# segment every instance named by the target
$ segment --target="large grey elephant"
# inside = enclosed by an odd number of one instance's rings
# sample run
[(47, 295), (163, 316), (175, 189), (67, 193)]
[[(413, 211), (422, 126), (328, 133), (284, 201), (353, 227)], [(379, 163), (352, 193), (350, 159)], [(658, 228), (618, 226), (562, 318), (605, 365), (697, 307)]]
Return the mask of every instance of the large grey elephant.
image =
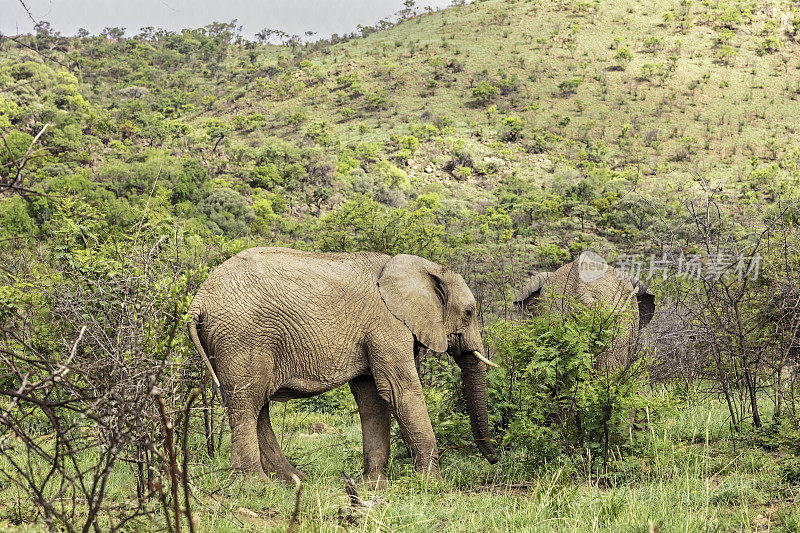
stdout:
[(489, 438), (486, 396), (487, 360), (481, 353), (483, 348), (477, 321), (474, 296), (458, 273), (413, 255), (389, 256), (377, 253), (313, 253), (281, 248), (251, 248), (236, 255), (214, 270), (198, 291), (190, 307), (189, 335), (225, 394), (232, 436), (231, 467), (237, 471), (287, 480), (303, 474), (288, 463), (277, 441), (270, 422), (269, 403), (313, 396), (349, 383), (360, 413), (364, 456), (364, 480), (382, 482), (389, 456), (390, 414), (394, 415), (411, 450), (414, 469), (438, 475), (438, 453), (416, 366), (420, 345), (440, 353), (447, 350), (462, 370), (463, 388), (475, 440), (481, 453), (492, 463), (498, 459)]
[(609, 265), (596, 253), (588, 251), (580, 254), (577, 259), (562, 266), (554, 272), (543, 272), (532, 275), (525, 286), (515, 297), (515, 307), (524, 314), (539, 315), (546, 313), (567, 313), (579, 307), (591, 309), (599, 304), (616, 314), (620, 319), (610, 348), (598, 363), (603, 364), (607, 362), (611, 368), (624, 368), (634, 359), (638, 331), (649, 323), (655, 311), (655, 297), (648, 287), (636, 277)]

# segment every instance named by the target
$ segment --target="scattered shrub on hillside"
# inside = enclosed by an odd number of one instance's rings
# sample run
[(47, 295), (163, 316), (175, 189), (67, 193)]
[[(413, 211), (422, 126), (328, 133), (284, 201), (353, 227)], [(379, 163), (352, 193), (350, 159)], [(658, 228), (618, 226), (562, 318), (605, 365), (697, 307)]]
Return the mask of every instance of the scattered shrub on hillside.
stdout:
[(499, 89), (488, 82), (484, 81), (472, 88), (472, 95), (473, 95), (475, 104), (479, 106), (486, 106), (493, 102), (499, 93)]
[(297, 127), (299, 126), (308, 119), (308, 117), (303, 110), (297, 110), (289, 115), (286, 119), (286, 124), (292, 126)]
[(388, 99), (385, 92), (379, 89), (374, 92), (365, 94), (367, 102), (366, 108), (373, 110), (386, 109), (388, 106)]
[(495, 84), (500, 91), (502, 95), (508, 95), (517, 90), (519, 86), (520, 82), (518, 77), (515, 73), (509, 76), (503, 71), (499, 80)]
[(328, 131), (328, 125), (324, 122), (316, 122), (309, 125), (306, 130), (305, 135), (310, 139), (321, 146), (326, 147), (334, 145), (336, 141), (333, 138)]
[(472, 168), (465, 166), (458, 166), (453, 171), (453, 175), (457, 178), (461, 180), (465, 180), (469, 178), (472, 174)]
[(502, 123), (504, 128), (501, 134), (501, 139), (505, 141), (517, 141), (523, 137), (524, 121), (519, 117), (515, 115), (513, 115), (503, 118)]
[(419, 139), (413, 135), (405, 135), (396, 140), (400, 149), (396, 155), (397, 159), (401, 161), (405, 161), (411, 158), (420, 145)]
[(717, 28), (717, 35), (714, 41), (718, 44), (725, 44), (729, 43), (731, 39), (737, 35), (735, 31), (729, 28), (725, 27)]
[(625, 47), (620, 48), (613, 58), (617, 65), (618, 69), (624, 70), (633, 59), (633, 54), (627, 46), (623, 46)]
[(227, 188), (219, 188), (214, 190), (198, 204), (197, 213), (206, 217), (209, 229), (214, 233), (220, 235), (224, 234), (233, 237), (246, 236), (249, 232), (248, 225), (255, 220), (255, 214), (252, 207), (247, 204), (244, 197), (233, 189)]
[(258, 128), (262, 128), (268, 123), (264, 115), (257, 113), (246, 115), (238, 115), (233, 118), (233, 126), (237, 131), (244, 132), (251, 132)]
[(646, 50), (650, 53), (656, 53), (661, 47), (662, 41), (659, 37), (652, 36), (645, 39), (643, 43)]
[(760, 55), (766, 55), (771, 54), (778, 51), (781, 45), (780, 40), (776, 37), (772, 36), (764, 39), (759, 45), (757, 52)]
[(206, 133), (208, 140), (212, 143), (225, 136), (230, 132), (230, 127), (221, 120), (215, 117), (209, 117), (202, 124), (203, 129)]
[(564, 96), (570, 95), (575, 93), (577, 89), (583, 82), (583, 78), (574, 78), (562, 81), (558, 86), (560, 93)]

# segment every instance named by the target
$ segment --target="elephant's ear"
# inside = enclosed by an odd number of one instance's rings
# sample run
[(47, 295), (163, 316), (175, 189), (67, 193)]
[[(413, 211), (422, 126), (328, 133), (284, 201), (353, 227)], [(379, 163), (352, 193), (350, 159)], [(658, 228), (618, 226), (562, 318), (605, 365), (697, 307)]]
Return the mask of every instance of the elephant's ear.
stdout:
[(384, 267), (378, 280), (379, 291), (383, 300), (391, 313), (406, 324), (419, 342), (435, 352), (443, 352), (447, 350), (447, 332), (445, 326), (445, 312), (448, 295), (448, 286), (442, 279), (443, 267), (425, 259), (413, 255), (400, 254), (389, 260)]
[(637, 297), (639, 313), (639, 329), (644, 328), (653, 318), (655, 311), (655, 295), (650, 291), (649, 287), (632, 275), (631, 280)]
[(548, 272), (543, 272), (532, 275), (523, 289), (515, 296), (514, 303), (515, 307), (520, 313), (530, 311), (532, 307), (541, 295), (541, 291), (551, 274)]

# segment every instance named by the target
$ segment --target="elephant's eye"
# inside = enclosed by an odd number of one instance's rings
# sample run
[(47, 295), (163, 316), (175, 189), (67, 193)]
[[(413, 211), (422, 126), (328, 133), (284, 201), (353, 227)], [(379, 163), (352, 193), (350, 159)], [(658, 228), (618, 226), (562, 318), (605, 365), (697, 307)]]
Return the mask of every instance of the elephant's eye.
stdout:
[(471, 318), (473, 314), (473, 311), (471, 309), (467, 309), (465, 313), (465, 315), (467, 318)]

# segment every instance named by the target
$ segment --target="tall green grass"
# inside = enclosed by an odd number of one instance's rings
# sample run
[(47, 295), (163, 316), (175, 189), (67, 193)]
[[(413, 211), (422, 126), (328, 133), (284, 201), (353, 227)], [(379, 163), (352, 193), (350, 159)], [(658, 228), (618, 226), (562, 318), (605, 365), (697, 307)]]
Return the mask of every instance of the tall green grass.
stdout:
[[(414, 474), (401, 446), (396, 446), (390, 463), (388, 488), (373, 494), (364, 488), (364, 499), (378, 495), (384, 502), (372, 509), (360, 511), (350, 508), (340, 471), (357, 476), (362, 462), (359, 424), (355, 413), (329, 414), (302, 413), (288, 406), (282, 435), (289, 457), (309, 475), (302, 490), (300, 531), (427, 531), (645, 532), (659, 530), (663, 532), (754, 531), (758, 529), (779, 532), (797, 531), (800, 515), (792, 501), (800, 489), (783, 479), (774, 455), (747, 443), (746, 439), (731, 434), (724, 405), (711, 401), (675, 409), (653, 422), (636, 442), (638, 453), (617, 459), (611, 481), (588, 478), (567, 457), (533, 470), (528, 457), (518, 450), (505, 450), (500, 462), (491, 466), (476, 453), (467, 455), (445, 451), (441, 459), (442, 481)], [(220, 452), (213, 461), (200, 452), (192, 460), (193, 506), (201, 532), (284, 531), (294, 506), (294, 487), (256, 479), (231, 479), (228, 473), (229, 444), (225, 438)], [(39, 531), (29, 501), (8, 483), (0, 489), (0, 524), (8, 531)], [(119, 501), (135, 501), (133, 474), (129, 467), (119, 465), (110, 480), (109, 496)], [(337, 432), (308, 436), (309, 425), (318, 420), (336, 428)], [(203, 451), (202, 436), (196, 432), (189, 448)], [(283, 405), (274, 409), (273, 420), (283, 420)]]

